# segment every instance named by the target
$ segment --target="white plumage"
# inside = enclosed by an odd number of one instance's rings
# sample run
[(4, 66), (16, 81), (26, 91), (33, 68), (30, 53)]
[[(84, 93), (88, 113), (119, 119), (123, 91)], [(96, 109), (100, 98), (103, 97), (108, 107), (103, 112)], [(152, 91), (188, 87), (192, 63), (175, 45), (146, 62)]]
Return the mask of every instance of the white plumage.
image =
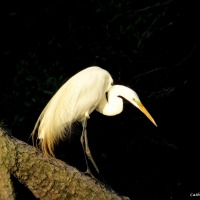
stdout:
[[(89, 116), (95, 109), (101, 113), (110, 116), (118, 114), (122, 112), (123, 108), (123, 99), (117, 96), (122, 96), (139, 109), (156, 125), (154, 120), (144, 107), (140, 101), (139, 97), (134, 91), (127, 87), (120, 85), (113, 85), (113, 80), (110, 74), (105, 70), (99, 67), (93, 66), (94, 67), (89, 67), (81, 71), (73, 76), (59, 89), (46, 106), (39, 117), (32, 133), (33, 137), (38, 127), (38, 138), (42, 140), (40, 142), (42, 150), (45, 152), (43, 153), (54, 155), (53, 151), (56, 143), (61, 139), (65, 137), (70, 137), (71, 133), (71, 126), (73, 122), (77, 121), (81, 122), (83, 126), (82, 139), (82, 143), (84, 150), (88, 150), (87, 141), (86, 123)], [(87, 156), (91, 156), (86, 152)], [(90, 158), (92, 162), (94, 162), (92, 158)], [(105, 97), (107, 92), (107, 98)]]

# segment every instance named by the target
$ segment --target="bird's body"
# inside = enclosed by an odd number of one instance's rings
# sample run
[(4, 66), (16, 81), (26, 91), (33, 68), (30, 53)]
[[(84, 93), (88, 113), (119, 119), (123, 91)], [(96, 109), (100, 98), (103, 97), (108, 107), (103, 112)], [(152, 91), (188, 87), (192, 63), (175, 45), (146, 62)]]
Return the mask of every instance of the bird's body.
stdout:
[[(45, 153), (49, 153), (54, 156), (53, 149), (56, 142), (65, 137), (70, 137), (71, 133), (71, 126), (73, 122), (78, 121), (82, 123), (87, 114), (89, 118), (89, 116), (97, 107), (102, 99), (103, 95), (109, 90), (113, 81), (110, 75), (107, 71), (102, 69), (98, 67), (91, 67), (83, 70), (78, 73), (74, 76), (69, 79), (57, 92), (52, 98), (46, 106), (39, 117), (34, 130), (38, 127), (38, 138), (43, 140), (41, 144), (42, 149)], [(97, 85), (96, 83), (101, 83)]]
[(67, 81), (57, 92), (52, 98), (46, 106), (39, 117), (33, 130), (32, 135), (34, 136), (36, 130), (38, 127), (38, 138), (41, 139), (41, 147), (44, 152), (48, 154), (54, 155), (53, 151), (56, 143), (61, 139), (67, 137), (69, 138), (71, 134), (71, 124), (77, 121), (81, 122), (83, 126), (83, 130), (81, 139), (83, 146), (84, 150), (89, 150), (87, 139), (86, 124), (90, 114), (96, 109), (99, 112), (105, 115), (111, 116), (116, 115), (122, 112), (123, 108), (123, 100), (118, 96), (122, 96), (139, 109), (156, 125), (156, 124), (152, 117), (146, 110), (140, 101), (138, 95), (134, 91), (127, 87), (120, 85), (113, 85), (113, 80), (110, 74), (105, 70), (99, 67), (93, 66), (95, 67), (89, 67), (83, 70), (76, 74)]

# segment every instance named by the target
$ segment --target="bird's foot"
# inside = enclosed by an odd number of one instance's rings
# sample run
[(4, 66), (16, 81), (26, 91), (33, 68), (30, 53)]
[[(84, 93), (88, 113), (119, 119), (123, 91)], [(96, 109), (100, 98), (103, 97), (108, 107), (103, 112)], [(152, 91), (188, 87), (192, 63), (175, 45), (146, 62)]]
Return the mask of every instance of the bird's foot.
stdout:
[(99, 173), (101, 181), (95, 177), (92, 173), (88, 167), (86, 171), (84, 174), (88, 175), (94, 179), (98, 182), (102, 182), (100, 183), (104, 182), (103, 183), (107, 189), (113, 190), (112, 189), (103, 177), (100, 173)]
[(95, 179), (96, 179), (94, 175), (92, 173), (89, 168), (88, 168), (85, 173), (85, 174), (90, 176)]

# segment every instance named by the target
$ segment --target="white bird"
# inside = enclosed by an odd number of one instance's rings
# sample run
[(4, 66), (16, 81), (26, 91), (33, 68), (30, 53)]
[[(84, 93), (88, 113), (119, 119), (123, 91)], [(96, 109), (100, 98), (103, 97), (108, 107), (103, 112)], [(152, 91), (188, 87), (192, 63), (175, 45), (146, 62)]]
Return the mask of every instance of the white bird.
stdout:
[(46, 106), (40, 115), (35, 125), (32, 135), (33, 138), (38, 128), (38, 137), (40, 140), (40, 146), (44, 153), (54, 156), (54, 145), (66, 137), (69, 138), (72, 133), (72, 124), (75, 122), (80, 122), (83, 127), (81, 138), (81, 141), (86, 159), (87, 169), (86, 173), (92, 174), (89, 168), (86, 156), (91, 160), (97, 172), (100, 172), (92, 157), (88, 144), (87, 133), (86, 129), (87, 121), (90, 117), (90, 115), (95, 109), (103, 115), (112, 116), (122, 113), (123, 107), (123, 101), (120, 97), (123, 97), (140, 110), (150, 119), (153, 124), (157, 126), (154, 120), (142, 104), (136, 92), (129, 88), (122, 85), (113, 85), (113, 80), (108, 71), (96, 66), (89, 67), (79, 72), (73, 76), (59, 89)]

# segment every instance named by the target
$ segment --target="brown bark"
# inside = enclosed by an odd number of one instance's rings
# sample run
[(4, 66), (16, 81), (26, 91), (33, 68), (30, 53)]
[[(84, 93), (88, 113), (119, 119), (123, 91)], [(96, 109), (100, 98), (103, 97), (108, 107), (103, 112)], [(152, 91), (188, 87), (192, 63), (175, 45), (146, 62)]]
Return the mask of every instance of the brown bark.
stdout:
[(7, 168), (3, 165), (1, 158), (0, 156), (0, 200), (13, 200), (15, 199), (15, 195), (14, 190), (10, 177), (10, 173)]
[(66, 199), (75, 200), (79, 199), (90, 200), (97, 200), (99, 199), (104, 200), (108, 200), (129, 199), (129, 198), (121, 196), (114, 191), (105, 187), (102, 183), (82, 173), (75, 168), (70, 166), (67, 164), (50, 157), (48, 159), (38, 150), (34, 147), (27, 144), (13, 137), (8, 133), (0, 127), (0, 200), (11, 200), (15, 198), (14, 190), (10, 178), (10, 173), (14, 175), (19, 181), (31, 190), (35, 197), (39, 198), (43, 200), (61, 200)]

